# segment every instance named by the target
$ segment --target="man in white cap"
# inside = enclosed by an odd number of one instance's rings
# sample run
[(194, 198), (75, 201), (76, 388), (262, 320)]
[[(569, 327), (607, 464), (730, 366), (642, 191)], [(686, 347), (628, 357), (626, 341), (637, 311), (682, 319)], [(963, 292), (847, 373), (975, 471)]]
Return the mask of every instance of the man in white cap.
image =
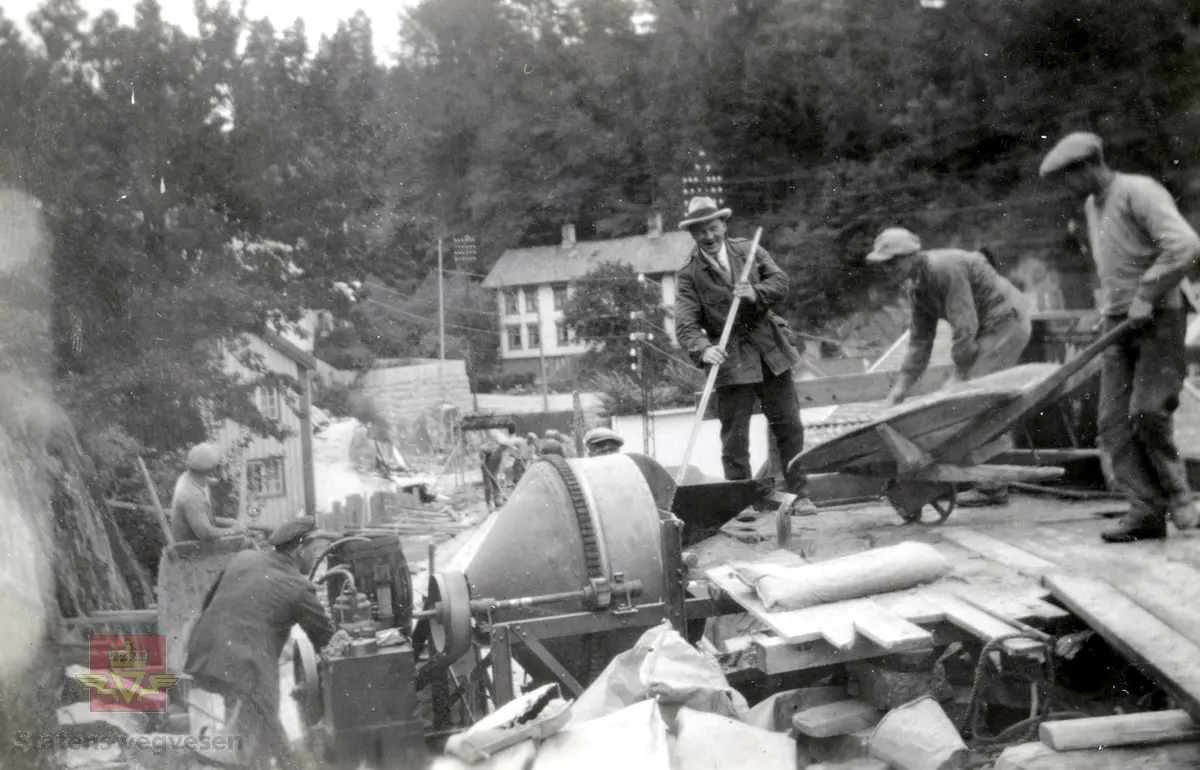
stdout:
[(1111, 459), (1114, 477), (1123, 482), (1132, 507), (1119, 524), (1101, 535), (1109, 543), (1165, 538), (1168, 514), (1180, 529), (1192, 528), (1200, 520), (1173, 437), (1173, 417), (1186, 374), (1185, 350), (1186, 306), (1180, 285), (1200, 257), (1200, 237), (1181, 215), (1170, 193), (1159, 183), (1146, 176), (1113, 172), (1105, 163), (1101, 138), (1089, 132), (1075, 132), (1060, 140), (1044, 158), (1039, 175), (1055, 181), (1084, 203), (1090, 250), (1098, 272), (1106, 331), (1129, 319), (1137, 328), (1104, 352), (1099, 411), (1099, 440)]
[[(785, 299), (791, 286), (788, 277), (763, 248), (758, 249), (747, 281), (739, 281), (749, 255), (750, 242), (726, 237), (726, 224), (732, 212), (705, 196), (691, 199), (680, 228), (691, 233), (696, 245), (676, 278), (675, 322), (677, 340), (698, 367), (719, 366), (716, 382), (717, 410), (721, 425), (722, 461), (726, 480), (752, 479), (749, 451), (749, 427), (756, 399), (759, 403), (773, 433), (786, 474), (787, 491), (798, 497), (792, 513), (806, 515), (817, 511), (807, 494), (807, 478), (800, 466), (790, 461), (802, 452), (804, 435), (791, 370), (800, 360), (800, 354), (790, 340), (786, 322), (771, 310)], [(717, 345), (734, 298), (742, 299), (725, 353)]]
[(174, 489), (171, 506), (171, 530), (175, 541), (208, 541), (245, 531), (243, 526), (233, 519), (215, 515), (208, 481), (217, 471), (221, 458), (219, 448), (210, 442), (194, 446), (189, 452), (186, 459), (187, 469), (178, 479)]
[[(908, 230), (896, 227), (884, 230), (875, 240), (874, 249), (865, 259), (872, 263), (888, 263), (906, 277), (912, 315), (907, 352), (887, 401), (891, 406), (902, 402), (927, 369), (940, 320), (948, 321), (953, 333), (951, 353), (954, 368), (950, 381), (952, 385), (1016, 366), (1028, 344), (1031, 334), (1030, 302), (1014, 285), (996, 271), (985, 253), (955, 249), (923, 249), (920, 238)], [(976, 486), (976, 497), (964, 496), (961, 504), (1005, 504), (1008, 497), (1008, 486), (1001, 483)]]
[(618, 434), (607, 428), (599, 427), (591, 430), (585, 435), (584, 441), (589, 457), (595, 457), (619, 453), (625, 441)]

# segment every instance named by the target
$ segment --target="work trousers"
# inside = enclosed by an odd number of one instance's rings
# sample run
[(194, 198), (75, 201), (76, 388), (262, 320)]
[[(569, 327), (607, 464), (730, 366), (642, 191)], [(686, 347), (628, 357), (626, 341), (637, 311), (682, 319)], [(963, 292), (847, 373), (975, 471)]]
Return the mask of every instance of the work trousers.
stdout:
[(717, 389), (717, 409), (721, 426), (722, 456), (723, 469), (727, 480), (744, 480), (753, 478), (749, 449), (749, 432), (755, 401), (759, 401), (779, 450), (781, 466), (786, 469), (785, 478), (788, 492), (803, 497), (807, 496), (807, 477), (798, 464), (789, 470), (789, 462), (803, 451), (804, 433), (799, 411), (799, 405), (790, 370), (778, 375), (771, 375), (768, 366), (763, 362), (764, 379), (760, 383), (727, 386)]
[(486, 505), (490, 511), (493, 505), (498, 506), (502, 505), (501, 490), (498, 478), (503, 461), (503, 450), (499, 448), (481, 450), (481, 472)]
[[(1015, 311), (1009, 320), (986, 329), (975, 339), (979, 351), (967, 374), (967, 380), (978, 378), (1014, 367), (1018, 364), (1031, 338), (1032, 328), (1031, 318), (1028, 314)], [(1003, 483), (982, 483), (975, 486), (982, 492), (995, 494), (1007, 490), (1007, 485)], [(1013, 443), (1012, 438), (1010, 434), (1003, 439), (1010, 447)]]
[(238, 763), (253, 770), (270, 770), (272, 760), (278, 762), (280, 770), (295, 770), (299, 765), (299, 758), (290, 748), (277, 715), (266, 713), (266, 707), (253, 698), (237, 695), (225, 695), (226, 720), (237, 711), (234, 723), (225, 725), (239, 741)]
[[(1158, 309), (1151, 321), (1108, 348), (1103, 355), (1101, 389), (1098, 422), (1101, 447), (1110, 457), (1114, 477), (1123, 487), (1136, 515), (1160, 520), (1168, 510), (1188, 502), (1191, 497), (1184, 466), (1174, 441), (1173, 418), (1186, 375), (1185, 343), (1186, 309)], [(1106, 322), (1106, 332), (1119, 324), (1123, 318), (1108, 318)]]

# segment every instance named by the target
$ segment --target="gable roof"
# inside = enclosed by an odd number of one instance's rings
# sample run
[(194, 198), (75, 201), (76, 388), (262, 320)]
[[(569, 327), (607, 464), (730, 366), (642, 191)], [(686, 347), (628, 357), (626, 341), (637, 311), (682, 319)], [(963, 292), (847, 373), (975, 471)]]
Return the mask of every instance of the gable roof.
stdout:
[(605, 262), (617, 262), (629, 265), (635, 272), (649, 274), (673, 273), (683, 266), (694, 244), (692, 237), (687, 232), (675, 231), (656, 236), (641, 235), (615, 239), (581, 242), (571, 247), (559, 245), (508, 249), (495, 264), (482, 284), (483, 288), (501, 288), (514, 286), (569, 282), (583, 277)]
[(316, 370), (318, 366), (317, 359), (313, 356), (275, 332), (267, 331), (262, 334), (262, 338), (270, 345), (287, 357), (309, 370)]

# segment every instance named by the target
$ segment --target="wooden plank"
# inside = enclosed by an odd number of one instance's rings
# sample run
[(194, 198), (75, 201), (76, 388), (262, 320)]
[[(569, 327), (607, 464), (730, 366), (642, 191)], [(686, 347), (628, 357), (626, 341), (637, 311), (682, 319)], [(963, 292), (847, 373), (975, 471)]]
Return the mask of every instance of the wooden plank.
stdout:
[(1200, 646), (1200, 609), (1189, 599), (1196, 586), (1200, 586), (1200, 572), (1188, 565), (1164, 560), (1150, 571), (1131, 571), (1123, 573), (1119, 582), (1120, 590), (1141, 606), (1194, 644)]
[(1037, 578), (1057, 568), (1055, 564), (1034, 554), (972, 529), (942, 529), (942, 538), (976, 554), (1028, 576)]
[(1075, 462), (1098, 461), (1102, 455), (1101, 450), (1092, 448), (1071, 449), (1008, 449), (991, 458), (997, 463), (1015, 465), (1054, 466)]
[[(885, 401), (899, 373), (895, 370), (851, 375), (824, 377), (796, 382), (795, 387), (801, 408), (814, 408), (854, 403), (872, 403)], [(930, 367), (909, 396), (916, 397), (927, 395), (939, 390), (949, 378), (952, 368), (948, 366)]]
[(1181, 741), (1200, 740), (1200, 726), (1186, 711), (1180, 710), (1164, 711), (1045, 722), (1039, 726), (1039, 739), (1048, 746), (1058, 751), (1158, 744)]
[(1127, 659), (1143, 668), (1145, 673), (1161, 687), (1168, 691), (1193, 718), (1200, 718), (1200, 647), (1175, 630), (1127, 596), (1100, 579), (1060, 574), (1046, 577), (1044, 582), (1054, 595)]
[(855, 700), (845, 700), (797, 712), (792, 719), (792, 726), (803, 735), (813, 738), (827, 738), (851, 734), (877, 725), (883, 716), (874, 706)]
[[(928, 596), (929, 600), (941, 607), (945, 614), (946, 621), (981, 640), (990, 641), (1006, 636), (1018, 633), (1017, 629), (978, 609), (950, 594), (929, 592)], [(1042, 645), (1030, 639), (1013, 639), (1004, 643), (1005, 649), (1011, 652), (1023, 652), (1042, 649)]]
[(1200, 743), (1179, 743), (1153, 747), (1131, 748), (1120, 748), (1058, 752), (1039, 742), (1016, 746), (1005, 750), (994, 766), (993, 770), (1170, 770), (1200, 767)]
[(927, 646), (931, 641), (928, 634), (905, 619), (888, 612), (868, 598), (836, 602), (803, 609), (774, 612), (767, 610), (753, 590), (736, 577), (728, 565), (707, 571), (710, 581), (788, 644), (795, 644), (823, 640), (839, 650), (849, 650), (855, 642), (856, 634), (869, 630), (875, 642), (884, 646), (895, 644), (897, 648), (886, 647), (892, 651), (906, 651)]
[(905, 476), (914, 480), (949, 483), (986, 483), (1023, 481), (1033, 482), (1057, 480), (1065, 474), (1065, 470), (1059, 467), (1045, 467), (989, 464), (983, 465), (955, 465), (939, 463)]

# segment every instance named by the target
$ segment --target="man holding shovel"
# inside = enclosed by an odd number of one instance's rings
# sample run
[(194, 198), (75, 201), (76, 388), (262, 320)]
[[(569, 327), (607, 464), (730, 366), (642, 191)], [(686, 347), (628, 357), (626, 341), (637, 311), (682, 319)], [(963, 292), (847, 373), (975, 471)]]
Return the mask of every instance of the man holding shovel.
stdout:
[(1093, 133), (1077, 132), (1064, 137), (1044, 158), (1039, 175), (1052, 179), (1085, 205), (1090, 250), (1100, 278), (1101, 306), (1106, 332), (1127, 319), (1135, 328), (1104, 351), (1099, 412), (1099, 441), (1110, 456), (1115, 477), (1124, 484), (1132, 507), (1119, 524), (1101, 535), (1108, 543), (1166, 538), (1168, 515), (1181, 530), (1194, 527), (1200, 517), (1189, 490), (1185, 470), (1173, 439), (1173, 417), (1186, 374), (1185, 350), (1186, 310), (1181, 284), (1200, 256), (1200, 238), (1179, 212), (1173, 198), (1163, 186), (1149, 177), (1111, 171), (1104, 161), (1102, 140)]
[[(726, 480), (752, 479), (749, 451), (749, 430), (755, 399), (759, 401), (773, 433), (786, 474), (787, 491), (798, 497), (791, 513), (804, 516), (817, 511), (807, 494), (807, 478), (798, 464), (788, 465), (803, 449), (803, 427), (791, 373), (801, 356), (789, 339), (785, 322), (771, 310), (786, 298), (790, 279), (761, 247), (751, 255), (749, 241), (726, 237), (726, 223), (732, 212), (706, 197), (695, 197), (689, 202), (686, 218), (679, 224), (697, 243), (676, 278), (675, 322), (677, 340), (698, 367), (719, 367), (715, 383), (718, 415), (721, 425), (722, 461)], [(740, 302), (725, 352), (718, 344), (735, 296)], [(754, 259), (746, 280), (740, 280), (748, 259)]]

